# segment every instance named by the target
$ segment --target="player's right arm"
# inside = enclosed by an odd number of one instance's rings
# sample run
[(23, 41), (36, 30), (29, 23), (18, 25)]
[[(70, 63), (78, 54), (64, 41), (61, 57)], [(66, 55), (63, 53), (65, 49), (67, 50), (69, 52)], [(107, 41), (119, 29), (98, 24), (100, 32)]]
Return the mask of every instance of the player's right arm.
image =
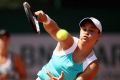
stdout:
[(64, 40), (61, 41), (57, 39), (56, 34), (61, 28), (59, 28), (59, 27), (55, 21), (52, 19), (48, 17), (50, 16), (48, 16), (41, 10), (36, 12), (35, 11), (35, 15), (38, 17), (38, 21), (42, 23), (43, 23), (44, 27), (44, 28), (55, 40), (60, 42), (61, 46), (61, 48), (66, 49), (68, 49), (70, 46), (71, 48), (71, 46), (73, 43), (73, 39), (71, 35), (69, 33), (67, 38), (68, 39)]
[(78, 75), (79, 76), (75, 79), (78, 80), (94, 80), (94, 79), (96, 76), (99, 69), (99, 65), (98, 60), (96, 60), (92, 62), (86, 69), (82, 74)]
[(15, 69), (18, 74), (20, 79), (18, 80), (27, 80), (27, 73), (24, 62), (22, 60), (20, 56), (16, 53), (15, 52), (13, 56), (14, 64)]

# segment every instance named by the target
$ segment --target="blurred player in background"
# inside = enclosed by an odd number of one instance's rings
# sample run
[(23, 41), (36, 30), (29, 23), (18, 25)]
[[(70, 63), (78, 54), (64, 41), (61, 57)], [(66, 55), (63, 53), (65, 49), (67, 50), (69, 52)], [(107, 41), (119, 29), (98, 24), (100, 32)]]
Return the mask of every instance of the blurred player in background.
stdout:
[[(93, 80), (95, 77), (99, 69), (99, 64), (97, 58), (93, 49), (95, 45), (101, 36), (102, 31), (102, 27), (100, 21), (97, 19), (93, 17), (89, 17), (85, 18), (84, 19), (80, 21), (79, 25), (80, 29), (80, 36), (79, 38), (75, 37), (68, 33), (63, 35), (67, 35), (67, 38), (63, 39), (58, 39), (57, 35), (56, 37), (57, 32), (61, 30), (61, 29), (57, 24), (57, 23), (41, 10), (36, 12), (35, 11), (35, 15), (38, 17), (38, 21), (42, 23), (45, 29), (49, 34), (51, 37), (57, 41), (58, 41), (57, 45), (49, 62), (45, 65), (43, 67), (38, 73), (38, 78), (35, 80)], [(62, 32), (61, 34), (63, 34)]]
[(13, 51), (9, 50), (10, 35), (9, 32), (4, 29), (1, 29), (0, 32), (0, 80), (26, 80), (27, 79), (27, 75), (25, 66), (22, 61), (19, 55), (17, 54)]

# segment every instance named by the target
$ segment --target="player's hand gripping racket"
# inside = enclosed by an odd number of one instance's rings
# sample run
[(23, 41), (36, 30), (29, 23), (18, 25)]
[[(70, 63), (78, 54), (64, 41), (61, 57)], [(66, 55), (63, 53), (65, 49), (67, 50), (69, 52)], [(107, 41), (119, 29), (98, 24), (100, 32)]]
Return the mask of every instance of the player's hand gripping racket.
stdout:
[(32, 27), (35, 31), (35, 32), (40, 33), (40, 30), (39, 23), (34, 14), (32, 11), (31, 7), (28, 2), (24, 2), (23, 5), (26, 15)]

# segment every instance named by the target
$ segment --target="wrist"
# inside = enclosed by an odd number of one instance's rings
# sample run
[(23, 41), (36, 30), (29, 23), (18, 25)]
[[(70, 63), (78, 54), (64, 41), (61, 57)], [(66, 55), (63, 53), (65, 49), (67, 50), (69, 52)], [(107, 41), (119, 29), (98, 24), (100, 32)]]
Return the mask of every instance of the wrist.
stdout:
[(47, 19), (44, 23), (43, 21), (43, 24), (49, 24), (51, 22), (51, 18), (46, 14)]

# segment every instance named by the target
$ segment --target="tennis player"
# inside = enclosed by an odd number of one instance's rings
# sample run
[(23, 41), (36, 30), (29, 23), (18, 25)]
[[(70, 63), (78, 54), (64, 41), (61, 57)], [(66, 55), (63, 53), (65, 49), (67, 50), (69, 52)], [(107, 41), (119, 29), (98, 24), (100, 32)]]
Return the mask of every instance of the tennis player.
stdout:
[(36, 11), (35, 14), (38, 18), (38, 21), (42, 23), (45, 29), (50, 35), (53, 38), (57, 41), (58, 41), (57, 45), (49, 62), (45, 65), (42, 68), (38, 73), (38, 78), (35, 80), (93, 80), (95, 77), (99, 69), (99, 64), (97, 58), (93, 49), (96, 43), (97, 43), (101, 36), (102, 30), (101, 22), (97, 19), (93, 17), (88, 17), (81, 20), (79, 24), (80, 30), (80, 36), (79, 38), (72, 36), (69, 32), (67, 39), (63, 40), (58, 40), (57, 36), (56, 38), (56, 33), (60, 30), (61, 30), (57, 24), (57, 23), (41, 10), (40, 11)]
[(4, 29), (0, 29), (0, 80), (27, 80), (27, 74), (26, 69), (24, 63), (21, 58), (20, 55), (18, 55), (15, 51), (10, 49), (10, 40), (11, 36), (9, 32), (8, 31)]

